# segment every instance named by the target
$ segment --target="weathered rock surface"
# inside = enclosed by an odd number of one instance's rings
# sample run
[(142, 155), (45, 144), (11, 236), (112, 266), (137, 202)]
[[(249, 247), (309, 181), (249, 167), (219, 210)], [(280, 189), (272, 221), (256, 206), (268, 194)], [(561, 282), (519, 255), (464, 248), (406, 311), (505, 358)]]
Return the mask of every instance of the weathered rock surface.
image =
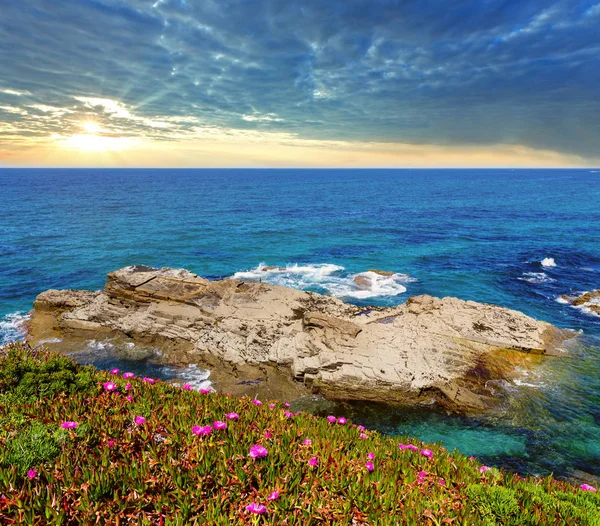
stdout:
[[(510, 377), (516, 367), (532, 363), (567, 336), (560, 330), (515, 311), (495, 306), (450, 298), (440, 299), (425, 295), (409, 298), (404, 305), (391, 308), (362, 308), (346, 304), (335, 298), (268, 284), (233, 280), (209, 281), (182, 269), (156, 269), (135, 265), (110, 273), (104, 291), (49, 290), (39, 295), (35, 302), (28, 339), (32, 343), (59, 336), (64, 344), (70, 340), (114, 338), (157, 347), (174, 362), (206, 364), (212, 369), (216, 389), (234, 393), (249, 392), (276, 397), (318, 392), (331, 399), (362, 399), (391, 402), (424, 403), (438, 402), (453, 410), (481, 411), (495, 402), (486, 382)], [(244, 380), (259, 379), (250, 385)]]
[(587, 310), (596, 315), (600, 315), (600, 290), (595, 290), (584, 293), (578, 296), (573, 296), (563, 295), (562, 299), (566, 301), (572, 305), (576, 307), (581, 307), (585, 310)]

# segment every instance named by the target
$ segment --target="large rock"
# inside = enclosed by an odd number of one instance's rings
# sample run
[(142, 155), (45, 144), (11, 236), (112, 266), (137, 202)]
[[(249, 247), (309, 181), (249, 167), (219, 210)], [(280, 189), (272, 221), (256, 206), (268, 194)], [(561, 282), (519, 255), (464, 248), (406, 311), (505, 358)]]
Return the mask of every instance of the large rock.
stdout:
[(47, 290), (35, 300), (28, 341), (33, 344), (49, 338), (61, 337), (63, 346), (78, 339), (114, 338), (157, 347), (174, 362), (209, 364), (217, 389), (235, 393), (251, 391), (273, 396), (291, 396), (316, 391), (331, 399), (362, 399), (391, 402), (424, 403), (438, 402), (453, 410), (475, 411), (487, 408), (496, 401), (487, 382), (510, 377), (516, 368), (529, 366), (566, 336), (562, 331), (518, 312), (495, 306), (450, 298), (439, 299), (429, 296), (412, 297), (403, 305), (391, 308), (362, 308), (346, 304), (335, 298), (268, 284), (233, 280), (209, 281), (182, 269), (157, 269), (135, 265), (110, 273), (104, 291)]

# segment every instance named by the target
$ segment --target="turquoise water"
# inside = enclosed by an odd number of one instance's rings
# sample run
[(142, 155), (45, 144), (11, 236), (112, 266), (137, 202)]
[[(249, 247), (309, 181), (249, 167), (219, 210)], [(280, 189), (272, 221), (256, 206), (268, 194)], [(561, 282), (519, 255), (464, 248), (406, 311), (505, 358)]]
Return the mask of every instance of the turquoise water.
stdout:
[[(514, 386), (513, 404), (492, 419), (468, 420), (427, 411), (407, 411), (356, 404), (338, 409), (354, 413), (356, 418), (389, 433), (409, 432), (427, 440), (436, 439), (492, 464), (542, 474), (577, 475), (578, 471), (600, 475), (600, 416), (599, 317), (556, 301), (560, 295), (600, 288), (600, 173), (589, 170), (25, 170), (0, 169), (0, 341), (19, 336), (18, 323), (38, 293), (49, 288), (102, 288), (108, 271), (132, 264), (184, 267), (212, 279), (241, 273), (248, 278), (260, 264), (284, 266), (287, 270), (269, 273), (270, 281), (336, 295), (359, 304), (395, 305), (415, 294), (448, 295), (511, 307), (561, 326), (583, 331), (584, 339), (564, 360), (548, 360), (535, 375)], [(372, 267), (408, 275), (382, 281), (365, 296), (352, 287), (353, 276)], [(106, 368), (123, 360), (107, 346), (97, 344), (80, 358)], [(173, 373), (146, 356), (133, 365), (169, 378)]]

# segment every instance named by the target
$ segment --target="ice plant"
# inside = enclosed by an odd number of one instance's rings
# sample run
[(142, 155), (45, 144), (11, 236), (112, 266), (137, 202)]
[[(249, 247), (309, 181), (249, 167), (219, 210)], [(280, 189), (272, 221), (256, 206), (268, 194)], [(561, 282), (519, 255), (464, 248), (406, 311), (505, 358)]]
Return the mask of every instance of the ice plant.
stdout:
[(479, 472), (484, 473), (490, 470), (491, 468), (487, 466), (483, 465), (479, 468)]
[(65, 421), (61, 423), (61, 428), (66, 429), (74, 429), (78, 426), (78, 422), (72, 421)]
[(270, 439), (272, 436), (271, 432), (267, 430), (264, 435), (265, 437), (265, 439)]
[(109, 439), (107, 443), (108, 447), (113, 447), (115, 445), (115, 441), (113, 439)]
[(31, 480), (37, 477), (38, 473), (36, 470), (37, 469), (31, 468), (33, 469), (29, 469), (27, 473), (27, 477)]
[(339, 417), (337, 420), (337, 423), (340, 425), (345, 425), (347, 423), (347, 419), (343, 417)]
[(310, 439), (304, 439), (302, 443), (303, 445), (307, 446), (312, 444), (312, 440)]
[(255, 399), (252, 401), (254, 405), (258, 406), (262, 405), (262, 402), (260, 400), (256, 399)]
[(143, 377), (142, 381), (146, 383), (153, 384), (155, 383), (155, 380), (152, 378), (147, 377)]
[(145, 417), (141, 416), (136, 416), (135, 419), (135, 424), (139, 426), (145, 423), (146, 419)]
[(268, 453), (267, 449), (261, 445), (257, 444), (252, 446), (251, 447), (249, 451), (249, 455), (252, 459), (267, 457)]
[(263, 514), (267, 512), (267, 508), (264, 505), (256, 503), (253, 502), (247, 506), (246, 505), (246, 510), (252, 513), (257, 514)]
[(369, 461), (370, 462), (366, 462), (365, 466), (368, 471), (371, 472), (374, 470), (374, 465), (373, 463)]
[(130, 379), (135, 377), (134, 373), (130, 372), (126, 372), (122, 375), (124, 379)]
[(316, 457), (311, 457), (308, 462), (310, 466), (314, 467), (318, 465), (318, 458)]
[(182, 389), (185, 390), (192, 390), (192, 386), (188, 383), (184, 383), (186, 384), (183, 384)]
[(118, 368), (114, 368), (110, 370), (110, 374), (116, 375), (119, 374), (120, 370)]
[(223, 430), (227, 428), (227, 423), (226, 423), (222, 421), (215, 421), (213, 424), (213, 428), (216, 430)]
[(200, 388), (199, 392), (202, 394), (208, 394), (212, 392), (213, 391), (209, 388)]
[(230, 412), (225, 415), (228, 420), (231, 420), (236, 421), (239, 419), (239, 415), (238, 414), (234, 412)]
[(335, 423), (337, 419), (336, 418), (336, 417), (331, 415), (327, 417), (327, 420), (331, 423)]
[(287, 402), (286, 402), (283, 404), (285, 408), (288, 408), (292, 405)]
[(274, 403), (270, 403), (269, 406), (271, 409), (275, 408), (275, 404)]
[(290, 418), (294, 416), (294, 413), (290, 412), (291, 411), (286, 411), (284, 414), (286, 418)]
[(131, 385), (130, 383), (127, 383), (125, 387), (125, 390), (128, 391), (130, 390), (132, 386)]
[(361, 433), (359, 436), (360, 439), (367, 439), (368, 437), (365, 433)]
[(129, 394), (126, 398), (129, 402), (133, 401), (133, 397), (130, 395)]
[(597, 490), (595, 487), (587, 484), (581, 484), (580, 487), (581, 490), (586, 491), (596, 492)]
[(116, 384), (112, 382), (105, 382), (103, 385), (104, 390), (111, 392), (116, 390)]
[(277, 491), (273, 491), (268, 497), (267, 499), (271, 501), (275, 500), (279, 498), (279, 494)]
[(428, 458), (433, 458), (434, 454), (431, 450), (427, 449), (423, 449), (422, 451), (421, 449), (421, 455), (422, 455)]
[(193, 426), (192, 428), (192, 432), (194, 435), (201, 436), (205, 436), (209, 435), (212, 431), (212, 426), (208, 425), (206, 426)]

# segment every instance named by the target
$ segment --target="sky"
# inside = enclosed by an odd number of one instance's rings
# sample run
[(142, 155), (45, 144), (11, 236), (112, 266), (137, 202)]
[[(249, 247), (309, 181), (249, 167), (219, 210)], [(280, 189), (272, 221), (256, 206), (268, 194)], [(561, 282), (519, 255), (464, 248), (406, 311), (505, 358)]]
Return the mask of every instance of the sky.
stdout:
[(311, 167), (593, 167), (600, 166), (600, 1), (560, 0), (154, 0), (0, 0), (0, 166)]

